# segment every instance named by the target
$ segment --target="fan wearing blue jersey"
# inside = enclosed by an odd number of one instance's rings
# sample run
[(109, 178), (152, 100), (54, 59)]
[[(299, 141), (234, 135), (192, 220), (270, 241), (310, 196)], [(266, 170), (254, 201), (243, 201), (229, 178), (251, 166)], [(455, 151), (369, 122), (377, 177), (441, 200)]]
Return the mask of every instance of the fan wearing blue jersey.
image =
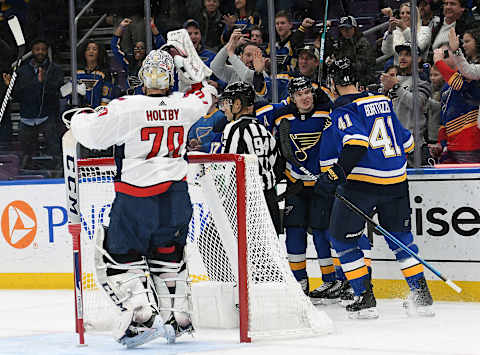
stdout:
[[(355, 75), (349, 60), (345, 58), (335, 61), (329, 66), (328, 77), (332, 90), (340, 96), (336, 101), (331, 116), (332, 123), (324, 132), (321, 143), (320, 154), (320, 163), (323, 174), (318, 178), (315, 186), (316, 192), (331, 196), (337, 191), (369, 216), (376, 207), (380, 224), (411, 249), (418, 254), (418, 247), (411, 232), (411, 211), (406, 170), (406, 154), (414, 149), (414, 140), (410, 132), (401, 125), (388, 98), (382, 95), (371, 96), (367, 93), (360, 93), (355, 86)], [(340, 260), (343, 270), (355, 293), (354, 303), (346, 307), (350, 318), (377, 318), (376, 301), (372, 290), (371, 277), (364, 260), (364, 255), (359, 245), (359, 241), (365, 226), (365, 220), (337, 199), (334, 202), (331, 215), (330, 230), (333, 237), (332, 243)], [(403, 274), (411, 290), (410, 294), (404, 305), (409, 314), (434, 315), (432, 308), (433, 301), (423, 273), (423, 265), (389, 240), (385, 239), (400, 265)]]

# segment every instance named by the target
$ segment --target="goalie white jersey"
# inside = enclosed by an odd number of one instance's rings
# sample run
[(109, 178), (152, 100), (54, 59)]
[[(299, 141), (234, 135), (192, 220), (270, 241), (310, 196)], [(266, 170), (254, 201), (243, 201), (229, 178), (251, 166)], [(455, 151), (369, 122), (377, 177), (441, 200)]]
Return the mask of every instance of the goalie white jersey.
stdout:
[(186, 177), (187, 169), (187, 163), (183, 157), (186, 152), (187, 135), (190, 128), (200, 117), (206, 114), (212, 102), (211, 94), (208, 89), (192, 90), (186, 94), (176, 92), (168, 96), (125, 96), (110, 102), (107, 106), (99, 107), (93, 112), (75, 114), (71, 122), (72, 133), (79, 143), (91, 149), (105, 149), (115, 144), (115, 160), (117, 167), (117, 175), (115, 179), (115, 190), (134, 196), (150, 196), (165, 192), (173, 181), (181, 181)]

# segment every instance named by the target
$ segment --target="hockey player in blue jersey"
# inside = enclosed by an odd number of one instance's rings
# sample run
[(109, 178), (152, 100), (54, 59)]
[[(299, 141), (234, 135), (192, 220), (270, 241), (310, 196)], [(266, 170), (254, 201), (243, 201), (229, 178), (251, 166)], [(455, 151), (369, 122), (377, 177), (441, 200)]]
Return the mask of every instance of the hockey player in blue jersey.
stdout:
[[(382, 95), (371, 96), (367, 93), (360, 93), (355, 86), (355, 74), (348, 59), (344, 58), (332, 63), (329, 67), (328, 79), (334, 92), (340, 96), (335, 102), (334, 109), (331, 114), (331, 125), (325, 130), (321, 141), (320, 162), (323, 174), (317, 179), (315, 190), (330, 197), (337, 191), (369, 215), (376, 208), (380, 224), (415, 252), (419, 252), (411, 231), (411, 211), (406, 170), (406, 154), (414, 149), (414, 141), (410, 132), (401, 125), (388, 98)], [(351, 318), (377, 318), (376, 301), (373, 293), (370, 275), (364, 261), (364, 256), (358, 242), (366, 222), (338, 199), (334, 201), (331, 215), (330, 230), (333, 237), (332, 244), (338, 255), (344, 272), (355, 292), (355, 301), (346, 308)], [(408, 313), (423, 315), (434, 315), (432, 307), (433, 301), (423, 273), (423, 265), (389, 240), (385, 240), (395, 255), (411, 291), (410, 295), (404, 305)]]
[[(309, 294), (315, 303), (330, 303), (338, 300), (338, 294), (332, 298), (329, 292), (340, 288), (341, 283), (336, 281), (335, 271), (330, 250), (330, 237), (327, 230), (329, 222), (329, 214), (332, 198), (325, 198), (314, 193), (313, 188), (315, 181), (305, 174), (298, 168), (298, 163), (314, 174), (320, 174), (318, 159), (322, 132), (329, 121), (330, 103), (326, 102), (319, 105), (315, 105), (314, 93), (311, 81), (303, 76), (291, 80), (289, 86), (290, 104), (277, 112), (275, 122), (279, 134), (282, 153), (286, 160), (287, 194), (285, 201), (285, 207), (284, 224), (286, 228), (286, 243), (289, 262), (294, 275), (306, 294)], [(310, 293), (306, 265), (307, 229), (311, 228), (324, 283), (320, 288)], [(300, 184), (301, 191), (291, 194), (287, 192)]]
[(208, 153), (219, 153), (220, 151), (222, 133), (228, 121), (223, 111), (217, 108), (218, 95), (219, 96), (215, 89), (213, 96), (213, 103), (207, 114), (201, 117), (190, 129), (188, 136), (188, 144), (187, 149), (190, 151), (198, 151)]

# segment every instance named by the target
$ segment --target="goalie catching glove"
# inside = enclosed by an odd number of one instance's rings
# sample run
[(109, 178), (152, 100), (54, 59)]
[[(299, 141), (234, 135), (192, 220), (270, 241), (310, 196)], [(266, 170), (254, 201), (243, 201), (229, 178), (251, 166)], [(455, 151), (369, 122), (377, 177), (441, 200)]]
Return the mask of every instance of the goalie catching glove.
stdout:
[(319, 176), (315, 184), (314, 188), (316, 193), (320, 195), (329, 196), (334, 195), (336, 190), (338, 186), (343, 184), (346, 182), (346, 178), (345, 173), (343, 169), (339, 164), (336, 163), (324, 173)]
[(183, 92), (193, 84), (204, 81), (212, 74), (212, 70), (206, 66), (199, 56), (189, 36), (188, 32), (184, 29), (167, 32), (167, 43), (159, 49), (169, 52), (168, 53), (173, 57), (175, 65), (178, 71), (179, 85), (179, 89)]

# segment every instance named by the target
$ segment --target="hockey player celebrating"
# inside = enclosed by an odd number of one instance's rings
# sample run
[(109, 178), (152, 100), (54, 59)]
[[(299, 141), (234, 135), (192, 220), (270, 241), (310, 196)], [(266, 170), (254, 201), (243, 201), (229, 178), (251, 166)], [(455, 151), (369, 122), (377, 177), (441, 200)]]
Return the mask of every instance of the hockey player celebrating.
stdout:
[[(169, 93), (173, 84), (174, 66), (184, 69), (178, 74), (184, 85), (195, 83), (195, 75), (200, 75), (202, 70), (191, 73), (181, 65), (188, 61), (192, 53), (167, 43), (167, 50), (176, 55), (175, 59), (165, 50), (152, 50), (143, 62), (139, 75), (146, 89), (146, 96), (126, 96), (115, 100), (105, 107), (94, 111), (82, 109), (73, 116), (70, 124), (73, 135), (82, 144), (89, 148), (102, 149), (115, 145), (115, 160), (117, 167), (117, 175), (115, 179), (115, 198), (111, 210), (109, 228), (96, 236), (98, 253), (95, 259), (98, 279), (103, 288), (118, 307), (121, 315), (113, 326), (115, 339), (129, 348), (138, 346), (159, 337), (165, 337), (169, 343), (184, 332), (193, 330), (187, 305), (187, 273), (183, 254), (192, 209), (186, 181), (187, 162), (183, 157), (186, 152), (187, 134), (193, 122), (208, 111), (212, 101), (208, 86), (204, 87), (199, 83), (185, 95), (179, 92)], [(181, 46), (181, 41), (190, 41), (185, 30), (180, 30), (176, 37), (175, 46)], [(195, 58), (202, 69), (201, 58)]]
[(230, 122), (226, 125), (222, 137), (222, 153), (245, 154), (253, 154), (258, 157), (259, 171), (263, 181), (264, 194), (273, 223), (278, 235), (280, 232), (280, 215), (275, 186), (276, 186), (276, 168), (280, 162), (279, 148), (275, 139), (265, 126), (259, 123), (255, 116), (254, 109), (255, 92), (252, 86), (245, 82), (235, 82), (228, 85), (225, 89), (220, 99), (220, 106), (227, 118)]
[[(332, 124), (324, 133), (321, 143), (320, 156), (321, 169), (326, 172), (319, 177), (315, 186), (316, 191), (331, 197), (336, 191), (352, 202), (369, 216), (376, 207), (380, 224), (390, 231), (394, 236), (415, 252), (419, 252), (411, 231), (411, 212), (406, 170), (406, 154), (414, 149), (413, 137), (410, 132), (400, 124), (389, 99), (382, 95), (371, 96), (367, 93), (360, 93), (355, 86), (355, 75), (349, 60), (344, 58), (334, 61), (329, 67), (328, 79), (334, 92), (339, 95), (331, 114)], [(358, 243), (365, 226), (365, 221), (336, 198), (332, 210), (330, 228), (332, 243), (339, 257), (343, 270), (355, 293), (355, 301), (346, 308), (351, 318), (377, 318), (376, 301), (372, 289), (371, 278), (364, 261), (364, 256)], [(432, 299), (423, 272), (423, 266), (406, 252), (386, 238), (387, 243), (395, 255), (411, 291), (409, 298), (404, 304), (408, 312), (423, 315), (434, 315), (432, 308)]]
[[(301, 171), (298, 165), (302, 166), (314, 174), (320, 174), (320, 168), (318, 159), (323, 130), (328, 127), (329, 121), (330, 104), (328, 100), (318, 100), (319, 104), (315, 105), (313, 87), (311, 81), (304, 77), (292, 78), (289, 85), (290, 104), (278, 111), (275, 121), (280, 137), (281, 151), (286, 160), (287, 194), (285, 201), (285, 212), (284, 223), (286, 227), (286, 243), (289, 262), (294, 275), (306, 294), (310, 296), (313, 303), (331, 303), (338, 300), (341, 282), (337, 282), (330, 250), (329, 234), (327, 230), (329, 222), (329, 214), (332, 201), (331, 197), (326, 198), (314, 193), (313, 189), (315, 181)], [(313, 240), (318, 256), (324, 284), (310, 293), (306, 266), (307, 228), (312, 228)], [(302, 185), (302, 190), (291, 195), (287, 192), (294, 189), (294, 185)], [(326, 95), (321, 90), (320, 94)]]

